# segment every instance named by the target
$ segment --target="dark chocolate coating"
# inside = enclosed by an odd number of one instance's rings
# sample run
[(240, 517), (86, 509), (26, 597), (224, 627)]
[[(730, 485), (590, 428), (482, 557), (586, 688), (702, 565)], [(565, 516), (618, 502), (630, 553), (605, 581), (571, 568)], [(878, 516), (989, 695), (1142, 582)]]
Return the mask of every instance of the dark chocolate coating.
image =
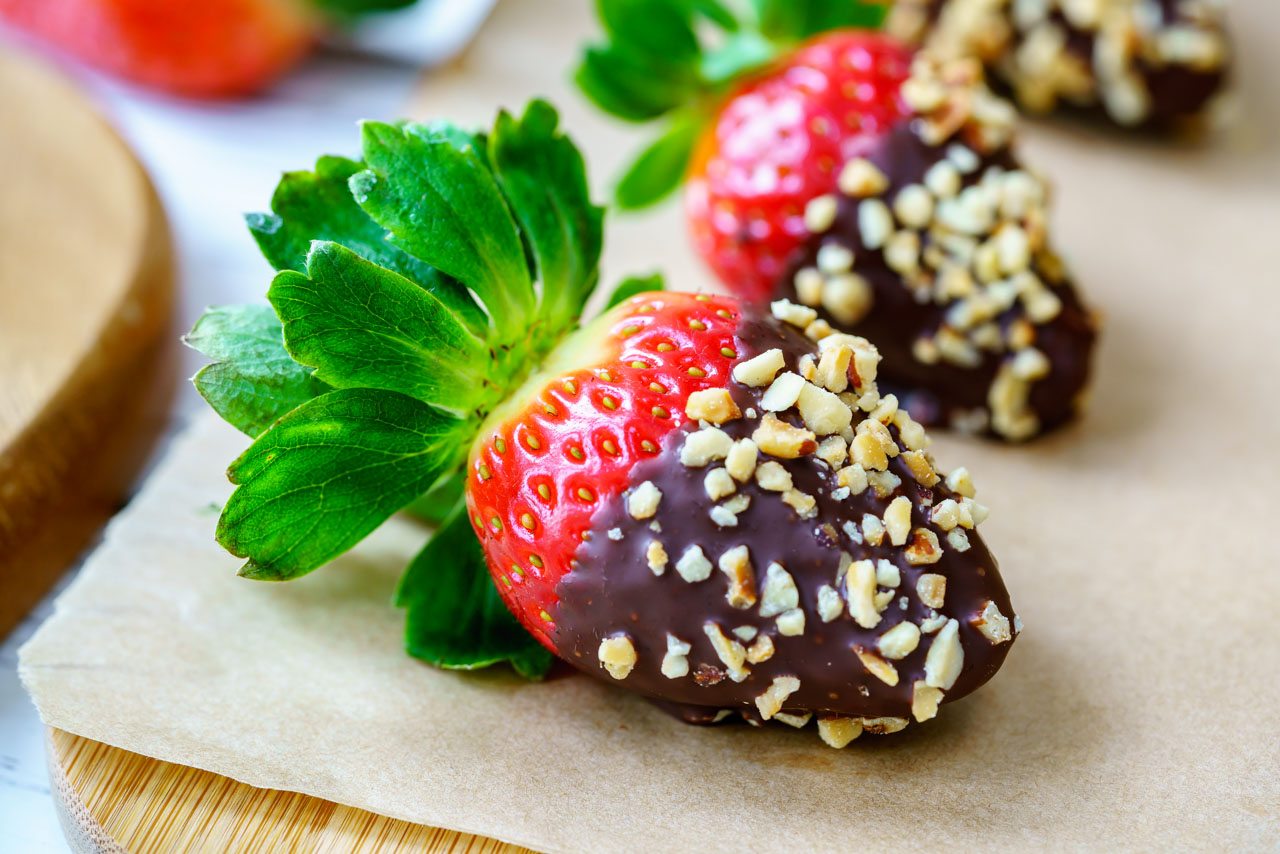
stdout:
[[(841, 527), (846, 520), (860, 521), (865, 512), (881, 517), (894, 495), (878, 498), (872, 488), (842, 501), (830, 495), (837, 488), (836, 473), (813, 455), (779, 462), (791, 473), (796, 488), (817, 498), (818, 514), (803, 520), (773, 492), (766, 492), (752, 480), (737, 487), (753, 499), (735, 527), (721, 528), (707, 515), (714, 504), (703, 488), (707, 468), (687, 468), (677, 459), (685, 437), (699, 426), (691, 421), (667, 436), (658, 457), (638, 464), (629, 477), (632, 487), (651, 480), (663, 494), (656, 517), (662, 532), (654, 534), (648, 520), (633, 520), (622, 499), (606, 503), (593, 520), (590, 538), (578, 549), (575, 566), (559, 585), (554, 639), (562, 656), (584, 672), (647, 695), (690, 722), (711, 723), (717, 709), (740, 709), (748, 719), (758, 717), (753, 700), (778, 676), (797, 676), (802, 684), (782, 708), (796, 714), (810, 711), (851, 716), (910, 716), (914, 680), (924, 679), (924, 661), (933, 635), (925, 635), (916, 650), (896, 663), (901, 678), (893, 688), (867, 671), (853, 651), (856, 645), (875, 652), (877, 637), (902, 620), (922, 621), (930, 611), (915, 594), (916, 579), (926, 571), (947, 577), (946, 603), (939, 613), (959, 620), (965, 667), (944, 701), (959, 699), (985, 683), (1001, 665), (1012, 643), (993, 644), (970, 623), (990, 599), (1012, 621), (1014, 614), (995, 561), (975, 531), (969, 531), (970, 550), (960, 553), (946, 544), (945, 533), (930, 524), (921, 500), (954, 497), (941, 482), (931, 490), (918, 485), (900, 456), (888, 468), (902, 480), (894, 494), (908, 495), (913, 505), (913, 527), (931, 527), (944, 545), (939, 563), (913, 567), (887, 537), (879, 548), (856, 544)], [(759, 590), (770, 562), (781, 562), (793, 577), (807, 621), (802, 636), (779, 635), (773, 618), (760, 618), (757, 607), (737, 610), (726, 601), (728, 578), (717, 568), (706, 581), (687, 583), (673, 567), (687, 546), (698, 544), (713, 564), (724, 551), (746, 543)], [(894, 599), (874, 629), (860, 628), (845, 608), (833, 622), (823, 623), (815, 610), (819, 586), (835, 584), (842, 549), (856, 559), (886, 559), (898, 567), (902, 579)], [(734, 627), (751, 626), (771, 636), (777, 650), (771, 659), (750, 666), (750, 677), (738, 684), (729, 679), (702, 627), (708, 620), (717, 622), (728, 636)], [(805, 337), (769, 317), (743, 321), (738, 330), (738, 351), (742, 360), (776, 347), (784, 351), (788, 370), (796, 371), (800, 356), (816, 349)], [(597, 662), (601, 639), (625, 632), (636, 647), (637, 663), (627, 679), (615, 683)], [(691, 644), (689, 676), (670, 680), (660, 672), (668, 632)], [(672, 564), (658, 577), (647, 566), (645, 549), (656, 536), (664, 545)], [(731, 382), (731, 394), (741, 410), (757, 409), (764, 390)], [(760, 421), (746, 417), (720, 425), (732, 438), (748, 437)], [(612, 528), (623, 532), (620, 541), (607, 537)], [(784, 420), (800, 423), (793, 409)], [(904, 595), (909, 601), (904, 611), (897, 600)]]
[[(957, 412), (987, 406), (988, 391), (1002, 362), (1012, 354), (983, 352), (982, 362), (973, 369), (941, 361), (929, 365), (916, 360), (911, 346), (923, 334), (937, 330), (950, 306), (917, 302), (899, 273), (886, 266), (882, 251), (865, 249), (857, 224), (857, 200), (840, 195), (836, 221), (828, 233), (811, 236), (792, 261), (787, 275), (779, 282), (777, 297), (798, 301), (794, 281), (797, 270), (815, 265), (818, 252), (825, 243), (834, 242), (853, 250), (857, 259), (855, 269), (871, 285), (875, 298), (870, 312), (855, 326), (846, 329), (821, 307), (818, 313), (837, 329), (866, 338), (881, 351), (880, 382), (883, 393), (894, 393), (916, 419), (927, 426), (948, 425)], [(1076, 414), (1077, 400), (1089, 381), (1092, 350), (1096, 337), (1095, 323), (1069, 280), (1056, 287), (1046, 277), (1045, 282), (1062, 302), (1062, 311), (1048, 323), (1036, 326), (1035, 346), (1049, 358), (1051, 374), (1031, 384), (1029, 404), (1039, 417), (1041, 434), (1067, 422)], [(946, 146), (928, 146), (906, 125), (898, 125), (867, 157), (889, 178), (890, 187), (883, 197), (891, 201), (904, 185), (921, 183), (929, 168), (946, 157)], [(981, 158), (981, 166), (965, 179), (965, 186), (976, 182), (989, 165), (1018, 170), (1020, 164), (1007, 146)], [(997, 318), (1002, 331), (1024, 312), (1017, 304)]]
[[(1154, 65), (1141, 56), (1136, 56), (1133, 68), (1145, 85), (1151, 100), (1151, 109), (1146, 118), (1133, 128), (1157, 132), (1181, 129), (1202, 115), (1229, 82), (1225, 65), (1212, 70), (1193, 69), (1184, 65)], [(1078, 58), (1091, 68), (1096, 39), (1095, 31), (1082, 30), (1070, 24), (1060, 11), (1054, 10), (1048, 18), (1063, 29), (1066, 36), (1065, 50)], [(1113, 121), (1096, 96), (1091, 104), (1076, 104), (1065, 100), (1059, 103), (1058, 110), (1087, 117)], [(1165, 26), (1189, 20), (1180, 9), (1179, 0), (1157, 0)], [(992, 88), (999, 93), (1016, 98), (1015, 90), (997, 63), (991, 67)], [(928, 13), (931, 20), (936, 20), (948, 0), (929, 0)], [(1021, 35), (1011, 23), (1015, 36), (1007, 49), (1007, 53), (1015, 52), (1022, 41)]]

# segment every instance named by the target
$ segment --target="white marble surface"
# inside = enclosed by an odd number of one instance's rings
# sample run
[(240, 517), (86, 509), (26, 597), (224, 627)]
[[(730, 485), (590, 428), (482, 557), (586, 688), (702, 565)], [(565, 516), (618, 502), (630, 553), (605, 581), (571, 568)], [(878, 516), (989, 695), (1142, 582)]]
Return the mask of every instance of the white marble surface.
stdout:
[[(424, 67), (450, 58), (478, 27), (494, 0), (424, 0), (412, 9), (387, 16), (329, 48), (265, 94), (252, 100), (212, 104), (191, 103), (151, 94), (108, 80), (54, 56), (95, 98), (148, 168), (169, 216), (179, 265), (179, 323), (187, 329), (205, 306), (262, 299), (271, 274), (241, 222), (243, 212), (265, 210), (280, 171), (307, 168), (320, 153), (353, 154), (357, 145), (356, 122), (361, 118), (396, 119)], [(18, 648), (52, 609), (52, 594), (0, 646), (0, 854), (54, 854), (68, 851), (54, 815), (45, 765), (42, 726), (15, 673)], [(175, 407), (174, 432), (199, 400), (187, 386)], [(33, 49), (19, 38), (0, 29), (0, 51)], [(198, 353), (183, 353), (184, 370), (189, 376), (202, 361)]]

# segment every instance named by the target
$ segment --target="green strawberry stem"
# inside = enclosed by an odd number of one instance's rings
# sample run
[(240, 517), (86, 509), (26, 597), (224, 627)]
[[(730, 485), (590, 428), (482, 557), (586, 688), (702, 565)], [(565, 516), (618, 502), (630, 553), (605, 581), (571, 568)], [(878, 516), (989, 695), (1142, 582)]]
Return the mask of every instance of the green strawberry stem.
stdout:
[(614, 201), (620, 209), (638, 209), (657, 203), (676, 189), (682, 180), (702, 132), (728, 93), (739, 83), (813, 35), (845, 27), (876, 28), (882, 24), (887, 8), (884, 0), (750, 0), (750, 4), (699, 0), (596, 0), (605, 40), (586, 48), (574, 78), (585, 95), (607, 113), (630, 122), (663, 121), (659, 135), (640, 152), (617, 181)]
[[(240, 575), (259, 580), (289, 580), (306, 574), (350, 549), (396, 512), (407, 507), (442, 527), (405, 573), (396, 602), (408, 611), (406, 645), (411, 654), (442, 667), (475, 668), (506, 659), (522, 674), (535, 678), (547, 670), (551, 656), (517, 624), (498, 599), (462, 507), (462, 463), (481, 421), (529, 376), (577, 322), (598, 281), (604, 211), (591, 203), (582, 155), (558, 128), (559, 116), (549, 104), (535, 99), (519, 118), (502, 112), (489, 133), (470, 133), (450, 124), (363, 124), (361, 160), (322, 156), (312, 171), (285, 174), (272, 198), (271, 213), (250, 215), (246, 221), (265, 256), (278, 271), (266, 295), (271, 305), (211, 308), (184, 340), (214, 361), (195, 376), (196, 387), (217, 413), (255, 441), (227, 470), (235, 488), (218, 522), (217, 539), (232, 554), (246, 559)], [(659, 278), (624, 281), (621, 296), (661, 287)]]

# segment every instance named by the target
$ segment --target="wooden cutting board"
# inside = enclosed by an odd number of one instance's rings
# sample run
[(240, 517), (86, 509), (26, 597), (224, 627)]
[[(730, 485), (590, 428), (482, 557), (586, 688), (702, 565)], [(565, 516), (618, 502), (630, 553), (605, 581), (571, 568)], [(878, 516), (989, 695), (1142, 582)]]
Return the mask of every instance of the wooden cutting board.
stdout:
[(164, 425), (175, 378), (175, 339), (170, 326), (173, 275), (167, 226), (151, 184), (129, 150), (70, 83), (30, 57), (0, 54), (0, 161), (5, 167), (0, 197), (0, 636), (4, 636), (48, 589), (117, 508)]
[(47, 748), (53, 793), (59, 818), (74, 854), (122, 854), (204, 852), (223, 854), (281, 854), (288, 851), (320, 854), (533, 854), (528, 850), (485, 838), (404, 822), (300, 794), (255, 788), (208, 772), (148, 758), (58, 730), (48, 730)]

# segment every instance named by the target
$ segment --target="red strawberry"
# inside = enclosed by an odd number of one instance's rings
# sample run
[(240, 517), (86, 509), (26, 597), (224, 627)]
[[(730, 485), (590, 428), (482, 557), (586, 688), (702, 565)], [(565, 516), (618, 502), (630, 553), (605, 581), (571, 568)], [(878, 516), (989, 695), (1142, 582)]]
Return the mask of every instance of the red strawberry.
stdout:
[(910, 112), (899, 91), (910, 71), (911, 51), (896, 41), (876, 32), (848, 30), (820, 35), (781, 60), (764, 75), (742, 86), (729, 98), (701, 139), (688, 173), (684, 203), (695, 248), (717, 275), (744, 298), (768, 298), (796, 249), (808, 236), (803, 223), (804, 208), (811, 199), (834, 191), (840, 167), (851, 158), (865, 155), (880, 137)]
[(219, 542), (247, 560), (241, 575), (280, 581), (309, 572), (357, 542), (391, 514), (462, 468), (466, 510), (453, 509), (401, 580), (396, 602), (408, 610), (408, 647), (414, 655), (441, 666), (468, 669), (506, 660), (528, 676), (546, 672), (552, 652), (594, 677), (638, 691), (690, 721), (711, 722), (730, 714), (803, 726), (816, 714), (824, 741), (841, 748), (861, 731), (893, 732), (978, 688), (997, 671), (1020, 628), (993, 558), (974, 529), (986, 517), (966, 472), (939, 473), (922, 426), (876, 385), (879, 352), (863, 338), (834, 333), (814, 308), (778, 300), (768, 315), (734, 298), (651, 291), (653, 279), (624, 282), (620, 304), (581, 329), (575, 321), (598, 279), (602, 211), (590, 204), (582, 162), (548, 104), (534, 102), (520, 119), (505, 114), (482, 136), (441, 125), (366, 125), (361, 163), (325, 158), (313, 173), (288, 174), (273, 200), (273, 213), (253, 218), (260, 245), (281, 270), (267, 293), (272, 306), (213, 310), (190, 339), (219, 362), (196, 377), (201, 391), (223, 415), (258, 437), (228, 471), (237, 486), (219, 520)]
[[(881, 349), (883, 381), (922, 422), (1019, 441), (1065, 423), (1077, 413), (1087, 382), (1096, 327), (1048, 239), (1045, 189), (1040, 178), (1025, 170), (1011, 148), (1015, 110), (987, 90), (976, 60), (941, 62), (877, 33), (840, 29), (789, 48), (725, 100), (692, 156), (685, 196), (689, 226), (698, 251), (730, 291), (748, 300), (787, 298), (815, 308), (831, 328), (865, 337)], [(598, 94), (599, 83), (587, 89), (604, 108), (623, 114)], [(614, 49), (638, 50), (613, 31)], [(630, 196), (639, 196), (634, 187), (639, 167), (627, 179)], [(714, 51), (699, 67), (714, 66)]]
[[(494, 580), (509, 608), (546, 647), (583, 670), (657, 698), (690, 721), (708, 722), (723, 709), (803, 725), (816, 711), (827, 741), (840, 746), (860, 730), (891, 731), (933, 716), (938, 700), (959, 698), (983, 683), (1000, 664), (1017, 629), (993, 559), (970, 529), (985, 512), (962, 493), (970, 491), (963, 472), (948, 487), (934, 470), (920, 426), (875, 390), (876, 351), (860, 339), (829, 335), (820, 348), (774, 318), (754, 318), (730, 298), (644, 293), (632, 298), (562, 345), (541, 371), (487, 420), (470, 450), (466, 502)], [(775, 313), (815, 335), (823, 331), (814, 311), (786, 304)]]
[(315, 10), (301, 0), (202, 0), (198, 2), (159, 2), (155, 0), (0, 0), (0, 18), (48, 41), (88, 63), (141, 84), (183, 96), (216, 97), (244, 94), (261, 88), (304, 57), (316, 37), (320, 20)]

